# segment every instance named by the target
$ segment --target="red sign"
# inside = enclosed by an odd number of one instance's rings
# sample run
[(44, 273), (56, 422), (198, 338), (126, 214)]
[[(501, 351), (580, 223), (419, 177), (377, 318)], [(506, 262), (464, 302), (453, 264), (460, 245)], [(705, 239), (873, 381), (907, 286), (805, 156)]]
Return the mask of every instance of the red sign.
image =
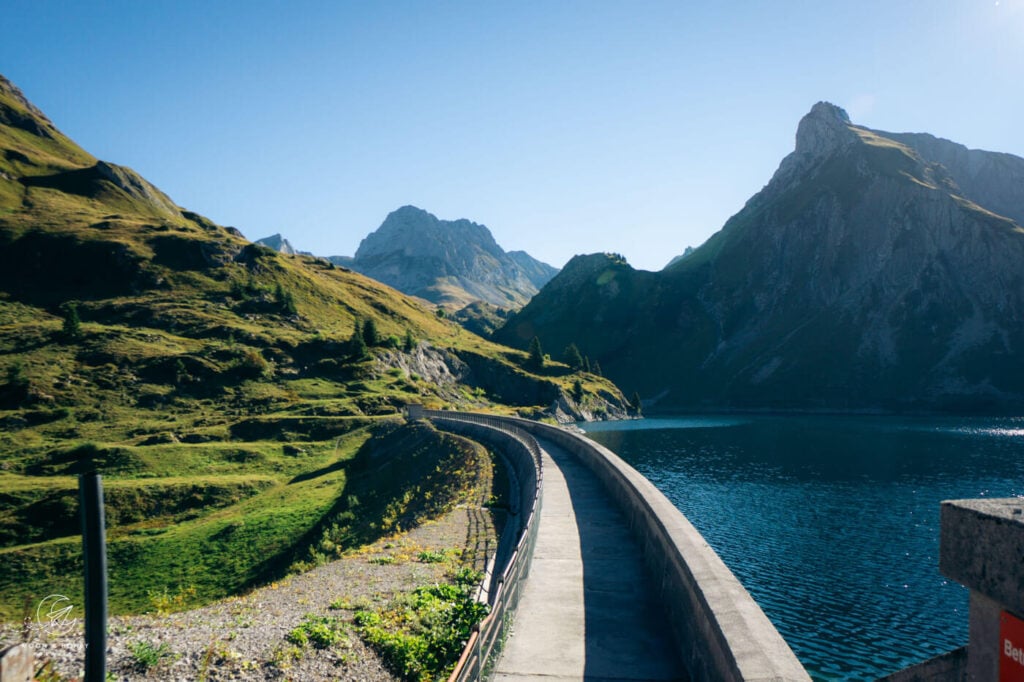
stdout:
[(1000, 628), (999, 682), (1024, 682), (1024, 621), (1004, 611), (1001, 613)]

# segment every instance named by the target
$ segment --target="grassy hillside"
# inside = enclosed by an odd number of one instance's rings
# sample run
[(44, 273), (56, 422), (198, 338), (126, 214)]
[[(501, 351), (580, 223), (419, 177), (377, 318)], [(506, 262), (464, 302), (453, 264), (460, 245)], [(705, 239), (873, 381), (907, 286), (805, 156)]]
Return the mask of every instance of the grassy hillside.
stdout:
[[(95, 465), (106, 477), (111, 541), (111, 590), (114, 611), (145, 610), (155, 594), (183, 595), (178, 602), (211, 600), (317, 559), (308, 553), (321, 539), (343, 548), (366, 539), (372, 523), (382, 531), (395, 510), (367, 503), (366, 497), (394, 489), (407, 507), (417, 495), (459, 489), (463, 466), (446, 470), (444, 438), (420, 433), (413, 444), (392, 437), (395, 419), (404, 403), (537, 414), (572, 390), (577, 377), (550, 364), (542, 373), (523, 370), (527, 354), (484, 341), (394, 290), (354, 272), (311, 257), (283, 255), (246, 241), (239, 232), (184, 210), (132, 170), (96, 160), (64, 136), (11, 85), (0, 76), (0, 553), (5, 570), (0, 589), (0, 616), (19, 616), (25, 599), (55, 591), (72, 594), (81, 580), (74, 474)], [(429, 467), (400, 466), (361, 493), (353, 493), (351, 473), (365, 447), (393, 449), (388, 456), (416, 457), (423, 443), (436, 459)], [(582, 377), (588, 399), (622, 402), (616, 387), (597, 376)], [(352, 516), (342, 525), (322, 538), (322, 524), (342, 514)], [(437, 480), (434, 470), (450, 473), (449, 480)]]
[[(81, 559), (75, 476), (68, 476), (92, 456), (105, 473), (111, 609), (115, 613), (174, 609), (203, 603), (335, 558), (345, 551), (445, 511), (469, 493), (491, 465), (487, 453), (473, 442), (436, 432), (429, 425), (359, 420), (333, 443), (297, 441), (281, 445), (241, 441), (231, 446), (204, 444), (167, 448), (96, 448), (89, 445), (16, 462), (0, 478), (4, 533), (0, 554), (5, 570), (0, 580), (0, 615), (9, 618), (21, 616), (24, 603), (34, 604), (46, 594), (62, 593), (81, 605)], [(40, 474), (48, 468), (55, 473), (40, 481)], [(207, 473), (189, 475), (197, 467)]]

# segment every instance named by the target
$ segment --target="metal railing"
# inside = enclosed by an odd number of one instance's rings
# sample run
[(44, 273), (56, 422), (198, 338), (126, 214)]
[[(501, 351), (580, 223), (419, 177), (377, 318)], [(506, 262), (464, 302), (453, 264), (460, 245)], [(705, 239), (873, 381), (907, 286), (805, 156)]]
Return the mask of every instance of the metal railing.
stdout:
[[(486, 593), (491, 612), (473, 630), (460, 658), (448, 682), (462, 682), (489, 678), (497, 661), (520, 600), (524, 582), (528, 575), (537, 539), (543, 488), (543, 468), (541, 450), (536, 440), (531, 434), (501, 418), (475, 414), (424, 410), (422, 415), (443, 429), (474, 435), (501, 449), (519, 482), (519, 504), (517, 513), (511, 515), (503, 536), (514, 539), (514, 549), (505, 561), (501, 543), (496, 551), (493, 570), (498, 576), (485, 576), (485, 582), (491, 579), (491, 587)], [(517, 529), (511, 522), (514, 516), (520, 520)]]

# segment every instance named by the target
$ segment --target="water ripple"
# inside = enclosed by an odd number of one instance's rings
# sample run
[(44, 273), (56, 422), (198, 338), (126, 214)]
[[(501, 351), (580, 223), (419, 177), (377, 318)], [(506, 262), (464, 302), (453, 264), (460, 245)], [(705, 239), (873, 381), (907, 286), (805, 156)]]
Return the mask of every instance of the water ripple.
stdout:
[(649, 478), (685, 513), (755, 598), (817, 680), (871, 680), (965, 644), (967, 637), (967, 590), (938, 574), (939, 503), (946, 499), (1015, 496), (1024, 492), (1024, 419), (963, 420), (831, 417), (755, 417), (735, 420), (711, 418), (703, 429), (698, 418), (630, 422), (587, 429), (591, 437), (614, 450)]

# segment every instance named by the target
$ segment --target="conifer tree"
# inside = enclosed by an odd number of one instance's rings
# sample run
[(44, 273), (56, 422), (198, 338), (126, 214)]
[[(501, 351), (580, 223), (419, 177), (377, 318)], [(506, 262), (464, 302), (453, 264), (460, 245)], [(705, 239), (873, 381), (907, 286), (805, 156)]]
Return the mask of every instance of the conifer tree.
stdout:
[(406, 352), (411, 352), (416, 349), (417, 343), (415, 338), (413, 335), (411, 330), (407, 328), (405, 334), (403, 348)]
[(578, 348), (575, 343), (570, 343), (563, 352), (563, 359), (573, 370), (578, 370), (584, 366), (584, 360)]
[(634, 410), (635, 414), (640, 415), (642, 411), (641, 399), (638, 392), (634, 392), (631, 402)]
[(74, 340), (80, 338), (82, 334), (80, 318), (77, 309), (77, 303), (73, 301), (63, 303), (60, 307), (63, 316), (62, 332), (66, 338)]
[(363, 338), (367, 347), (374, 347), (380, 345), (380, 337), (375, 322), (373, 318), (368, 318), (363, 325), (362, 330)]
[(534, 336), (529, 345), (528, 352), (527, 367), (535, 369), (539, 369), (543, 367), (544, 361), (544, 356), (538, 336)]
[(573, 384), (572, 391), (572, 395), (575, 401), (579, 403), (582, 401), (584, 393), (582, 384), (580, 380), (576, 379)]
[(357, 317), (355, 324), (353, 334), (349, 342), (349, 353), (353, 358), (358, 359), (365, 357), (367, 351), (367, 347), (364, 336), (363, 327), (361, 322)]
[(599, 361), (595, 361), (593, 367), (593, 373), (597, 375), (598, 376), (603, 376), (601, 367)]
[(283, 312), (294, 315), (297, 311), (294, 296), (291, 292), (283, 288), (280, 282), (277, 282), (274, 293), (275, 301)]

